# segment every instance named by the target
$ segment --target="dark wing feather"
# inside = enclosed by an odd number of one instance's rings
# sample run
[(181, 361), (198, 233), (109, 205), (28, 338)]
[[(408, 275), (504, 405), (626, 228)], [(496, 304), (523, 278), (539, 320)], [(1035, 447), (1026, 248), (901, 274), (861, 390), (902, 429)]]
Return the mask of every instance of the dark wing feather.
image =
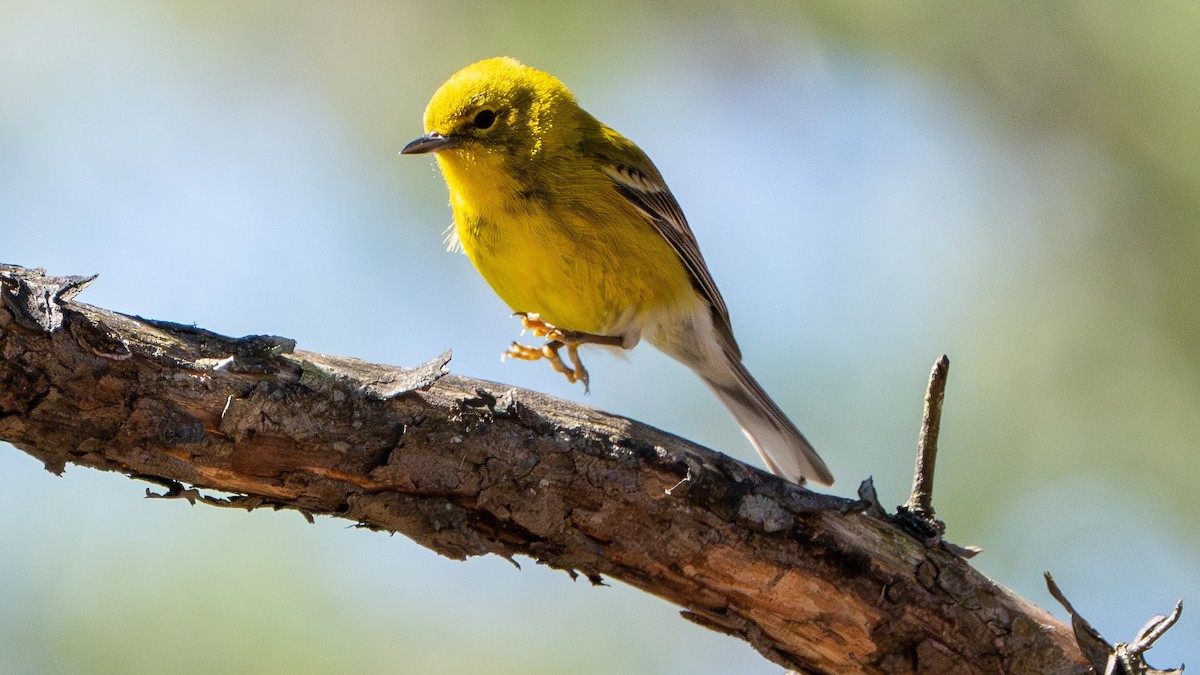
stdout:
[(677, 201), (669, 190), (662, 178), (646, 158), (649, 171), (621, 163), (605, 164), (605, 173), (613, 180), (617, 190), (637, 208), (649, 217), (655, 229), (665, 238), (680, 257), (691, 278), (692, 284), (711, 306), (715, 328), (733, 354), (740, 360), (740, 350), (733, 336), (728, 310), (703, 258), (696, 240)]

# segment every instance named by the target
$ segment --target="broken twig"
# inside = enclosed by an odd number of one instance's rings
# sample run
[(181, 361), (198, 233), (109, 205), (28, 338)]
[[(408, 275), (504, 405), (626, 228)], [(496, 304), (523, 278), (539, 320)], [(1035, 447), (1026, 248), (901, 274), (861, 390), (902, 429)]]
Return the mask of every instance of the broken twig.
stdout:
[(917, 450), (916, 465), (911, 496), (905, 506), (906, 510), (927, 518), (933, 518), (932, 496), (938, 437), (949, 366), (948, 356), (942, 355), (933, 365), (925, 398), (923, 415)]
[(1171, 670), (1163, 670), (1152, 668), (1146, 663), (1144, 655), (1160, 637), (1179, 620), (1182, 610), (1182, 601), (1178, 601), (1170, 616), (1157, 615), (1151, 618), (1130, 643), (1119, 642), (1114, 645), (1108, 643), (1094, 627), (1076, 611), (1057, 585), (1049, 572), (1044, 572), (1049, 592), (1070, 614), (1076, 639), (1081, 651), (1091, 664), (1094, 670), (1105, 675), (1174, 675), (1183, 673), (1183, 667)]

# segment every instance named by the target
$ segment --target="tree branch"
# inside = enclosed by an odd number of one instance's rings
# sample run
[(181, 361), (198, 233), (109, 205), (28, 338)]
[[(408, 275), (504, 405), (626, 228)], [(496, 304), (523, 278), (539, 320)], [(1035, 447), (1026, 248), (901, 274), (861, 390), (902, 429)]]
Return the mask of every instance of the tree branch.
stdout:
[[(0, 266), (0, 436), (60, 473), (68, 463), (119, 472), (168, 486), (167, 495), (247, 508), (266, 506), (344, 518), (369, 527), (398, 533), (453, 559), (492, 553), (509, 558), (521, 554), (594, 581), (609, 576), (677, 604), (690, 621), (745, 639), (767, 658), (786, 667), (816, 672), (1085, 673), (1088, 669), (1066, 625), (980, 574), (941, 548), (925, 546), (884, 519), (864, 513), (865, 503), (815, 493), (646, 425), (536, 393), (445, 373), (448, 354), (412, 370), (295, 350), (291, 340), (266, 336), (230, 338), (193, 327), (122, 315), (69, 300), (89, 280), (53, 277), (19, 267)], [(229, 499), (208, 496), (184, 486), (234, 493)]]

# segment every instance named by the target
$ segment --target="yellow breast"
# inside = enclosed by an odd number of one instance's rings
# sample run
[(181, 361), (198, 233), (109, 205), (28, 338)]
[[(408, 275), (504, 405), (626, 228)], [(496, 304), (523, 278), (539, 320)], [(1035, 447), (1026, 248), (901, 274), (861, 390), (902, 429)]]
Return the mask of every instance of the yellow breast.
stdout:
[(654, 228), (648, 218), (625, 200), (604, 175), (571, 177), (590, 183), (568, 191), (574, 198), (522, 190), (495, 181), (502, 172), (486, 166), (488, 157), (476, 155), (468, 165), (438, 157), (450, 189), (457, 231), (465, 252), (496, 293), (516, 312), (536, 312), (546, 321), (562, 329), (608, 335), (626, 334), (630, 328), (678, 307), (692, 308), (697, 299), (686, 270), (673, 248)]

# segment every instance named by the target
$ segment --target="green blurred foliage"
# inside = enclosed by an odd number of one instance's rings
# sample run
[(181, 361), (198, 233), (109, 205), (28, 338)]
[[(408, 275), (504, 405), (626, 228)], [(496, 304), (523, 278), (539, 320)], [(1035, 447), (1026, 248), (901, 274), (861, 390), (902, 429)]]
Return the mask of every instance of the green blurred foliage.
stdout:
[(1111, 476), (1143, 499), (1154, 500), (1195, 550), (1200, 543), (1192, 524), (1200, 515), (1200, 503), (1178, 497), (1189, 492), (1200, 449), (1200, 125), (1194, 119), (1200, 103), (1200, 7), (1190, 2), (1127, 3), (1082, 1), (993, 3), (926, 2), (806, 3), (805, 14), (821, 34), (855, 49), (871, 50), (959, 85), (987, 111), (985, 120), (1039, 162), (1038, 153), (1071, 152), (1070, 143), (1083, 142), (1097, 155), (1076, 169), (1086, 191), (1105, 208), (1076, 205), (1073, 211), (1044, 213), (1030, 233), (1038, 253), (1032, 268), (998, 281), (997, 306), (984, 308), (1012, 319), (977, 335), (981, 325), (964, 324), (961, 329), (975, 341), (998, 345), (988, 378), (969, 394), (990, 397), (995, 404), (972, 420), (972, 435), (1010, 438), (950, 481), (973, 495), (992, 486), (971, 480), (971, 475), (1041, 472), (1051, 481), (1083, 471)]

